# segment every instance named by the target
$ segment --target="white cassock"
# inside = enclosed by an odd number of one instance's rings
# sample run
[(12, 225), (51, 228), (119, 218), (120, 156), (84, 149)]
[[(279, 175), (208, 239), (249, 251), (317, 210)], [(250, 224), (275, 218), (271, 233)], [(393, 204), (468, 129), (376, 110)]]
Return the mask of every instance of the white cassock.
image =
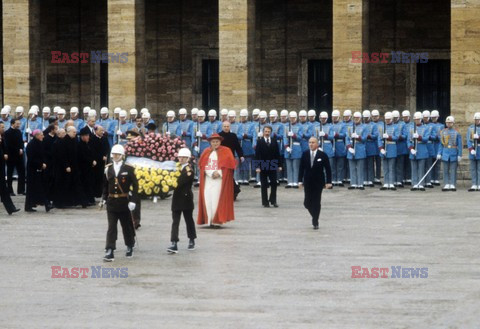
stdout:
[[(208, 170), (205, 170), (204, 200), (208, 219), (208, 224), (211, 225), (212, 220), (216, 213), (218, 205), (221, 192), (222, 182), (222, 171), (218, 168), (217, 164), (218, 156), (216, 151), (212, 151), (209, 158), (207, 166)], [(214, 179), (211, 177), (216, 170), (220, 174), (220, 178)]]

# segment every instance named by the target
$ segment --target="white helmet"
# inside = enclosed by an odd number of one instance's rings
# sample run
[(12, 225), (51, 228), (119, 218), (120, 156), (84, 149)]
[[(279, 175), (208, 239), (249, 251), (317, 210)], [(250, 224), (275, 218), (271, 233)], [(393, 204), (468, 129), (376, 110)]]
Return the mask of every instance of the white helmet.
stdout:
[(205, 117), (206, 114), (204, 110), (199, 110), (198, 113), (198, 117)]
[(191, 151), (187, 148), (181, 148), (178, 153), (178, 157), (185, 157), (190, 158), (191, 156)]
[(140, 111), (141, 114), (148, 113), (149, 113), (149, 110), (146, 108), (142, 108)]
[(15, 113), (24, 113), (24, 109), (23, 106), (17, 106), (15, 110)]
[(415, 112), (414, 115), (414, 120), (421, 119), (422, 119), (422, 113), (420, 112)]
[(354, 118), (362, 118), (362, 114), (360, 112), (356, 111), (354, 114)]
[(9, 114), (9, 109), (4, 107), (4, 108), (1, 109), (0, 113), (1, 115), (5, 115)]
[(28, 112), (28, 115), (33, 115), (31, 114), (36, 115), (37, 115), (37, 111), (33, 108), (30, 108)]
[(299, 112), (298, 116), (301, 117), (305, 117), (307, 116), (307, 112), (306, 110), (303, 110), (299, 111)]
[(246, 109), (242, 109), (240, 112), (240, 117), (248, 117), (248, 110)]
[(130, 115), (138, 115), (138, 113), (137, 109), (133, 108), (130, 110)]
[(312, 117), (316, 117), (316, 111), (312, 109), (308, 111), (308, 116), (310, 117), (314, 116)]
[(288, 110), (285, 109), (281, 111), (280, 114), (281, 117), (285, 117), (288, 116)]
[(116, 107), (115, 109), (114, 107), (114, 114), (119, 114), (122, 109), (120, 107)]
[(433, 110), (431, 113), (431, 117), (435, 117), (438, 118), (439, 116), (439, 111), (437, 110)]
[(150, 119), (150, 117), (151, 117), (149, 112), (144, 112), (142, 115), (142, 119)]
[(61, 107), (59, 106), (55, 106), (53, 110), (54, 113), (58, 113), (58, 109), (59, 111)]
[(37, 111), (38, 114), (39, 109), (40, 108), (36, 105), (32, 105), (30, 109), (33, 109)]
[(292, 118), (297, 118), (297, 113), (295, 111), (291, 111), (290, 113), (289, 111), (289, 117)]
[(431, 116), (430, 111), (426, 110), (425, 109), (422, 113), (423, 117), (428, 117), (429, 118)]
[(384, 116), (385, 120), (392, 120), (393, 118), (393, 113), (391, 112), (386, 112)]
[(222, 109), (220, 112), (221, 115), (228, 115), (228, 110), (226, 109)]
[(51, 111), (50, 108), (46, 106), (47, 107), (43, 107), (42, 112), (43, 113), (49, 113), (50, 115)]
[(455, 120), (453, 116), (448, 116), (446, 119), (446, 123), (454, 123), (455, 121)]
[(408, 110), (404, 110), (402, 113), (402, 117), (410, 117), (411, 115), (409, 111)]
[(269, 117), (278, 117), (278, 111), (274, 109), (269, 112)]
[(83, 109), (83, 114), (88, 114), (91, 108), (89, 106), (85, 106)]
[(58, 110), (58, 115), (66, 115), (66, 113), (65, 109), (62, 108)]
[(187, 115), (187, 110), (185, 108), (181, 108), (181, 110), (180, 108), (178, 114), (181, 115)]
[(171, 110), (167, 112), (166, 116), (169, 117), (175, 117), (175, 112)]
[(260, 111), (259, 116), (259, 118), (267, 118), (267, 112), (265, 111)]
[(236, 117), (236, 112), (233, 110), (229, 110), (231, 111), (228, 111), (227, 115), (229, 116), (227, 117)]
[(127, 115), (127, 111), (125, 110), (121, 110), (119, 113), (119, 117), (126, 117)]
[(351, 110), (348, 109), (344, 111), (343, 115), (344, 117), (348, 116), (352, 116), (352, 114)]
[(474, 115), (474, 120), (480, 120), (480, 112), (476, 112)]
[(332, 113), (332, 117), (339, 117), (340, 115), (340, 111), (338, 110), (333, 110)]
[(111, 152), (112, 155), (115, 154), (125, 155), (125, 151), (123, 146), (119, 144), (117, 144), (112, 147)]
[(400, 116), (400, 115), (399, 111), (395, 110), (393, 111), (392, 112), (392, 116), (395, 118), (399, 118)]
[(198, 115), (199, 110), (197, 109), (199, 108), (193, 108), (191, 111), (191, 115)]
[(96, 110), (92, 109), (90, 111), (89, 109), (88, 116), (91, 117), (96, 117), (97, 115)]
[(215, 110), (213, 109), (212, 109), (208, 111), (208, 116), (211, 117), (209, 116), (214, 116), (216, 119), (217, 114)]
[(108, 114), (109, 112), (108, 108), (106, 107), (102, 107), (100, 111), (100, 114)]
[(371, 114), (369, 110), (364, 110), (362, 114), (364, 118), (370, 118), (371, 116)]
[(380, 114), (378, 110), (376, 109), (375, 109), (371, 111), (371, 115), (374, 116), (379, 116)]
[(79, 110), (77, 107), (71, 107), (70, 112), (70, 114), (78, 114)]
[(258, 116), (260, 114), (260, 110), (259, 109), (255, 109), (252, 111), (252, 115), (257, 115)]
[(320, 118), (323, 118), (328, 119), (328, 113), (324, 111), (323, 110), (320, 114)]
[(9, 114), (11, 110), (11, 106), (9, 105), (5, 105), (4, 108), (8, 110)]

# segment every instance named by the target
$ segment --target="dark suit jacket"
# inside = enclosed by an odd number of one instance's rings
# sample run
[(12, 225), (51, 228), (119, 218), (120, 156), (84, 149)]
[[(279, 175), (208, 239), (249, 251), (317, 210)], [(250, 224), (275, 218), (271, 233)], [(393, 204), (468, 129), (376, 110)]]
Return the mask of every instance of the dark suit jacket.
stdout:
[(6, 152), (8, 155), (8, 162), (15, 162), (19, 159), (23, 157), (23, 156), (19, 154), (19, 151), (24, 149), (24, 144), (22, 134), (20, 130), (18, 129), (9, 128), (9, 129), (5, 131), (4, 136), (6, 147)]
[(171, 211), (189, 210), (193, 210), (194, 208), (192, 186), (194, 178), (194, 174), (192, 169), (189, 164), (182, 169), (181, 174), (178, 178), (177, 182), (177, 186), (174, 190), (172, 198)]
[(237, 135), (231, 132), (227, 133), (223, 131), (218, 134), (224, 138), (222, 142), (221, 143), (222, 146), (225, 146), (231, 149), (233, 155), (239, 157), (243, 157), (243, 151), (239, 142)]
[(272, 135), (270, 138), (270, 145), (269, 147), (263, 137), (258, 139), (257, 144), (255, 150), (255, 168), (259, 168), (262, 170), (271, 170), (276, 171), (281, 165), (281, 158), (278, 146), (277, 140)]
[(303, 153), (301, 158), (300, 165), (298, 181), (303, 183), (305, 189), (310, 190), (320, 190), (324, 188), (325, 184), (331, 184), (331, 170), (329, 161), (328, 156), (323, 152), (317, 149), (316, 155), (314, 161), (313, 167), (311, 167), (311, 152), (312, 151), (308, 150)]

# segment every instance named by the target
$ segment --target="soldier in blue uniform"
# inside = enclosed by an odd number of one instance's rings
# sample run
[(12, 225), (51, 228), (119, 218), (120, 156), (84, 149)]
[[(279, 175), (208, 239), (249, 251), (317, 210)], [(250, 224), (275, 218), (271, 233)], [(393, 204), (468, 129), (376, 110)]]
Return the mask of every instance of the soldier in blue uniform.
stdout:
[[(427, 110), (422, 111), (423, 121), (423, 125), (427, 126), (429, 137), (427, 144), (427, 148), (429, 156), (427, 158), (425, 162), (425, 172), (431, 167), (437, 155), (434, 148), (434, 142), (437, 137), (432, 130), (433, 130), (434, 126), (430, 121), (431, 112)], [(429, 188), (433, 188), (432, 179), (432, 171), (430, 171), (425, 180), (425, 187)]]
[(299, 123), (302, 127), (303, 134), (301, 142), (302, 152), (302, 153), (308, 150), (309, 150), (309, 139), (314, 135), (314, 131), (313, 127), (307, 120), (307, 111), (303, 110), (301, 110), (298, 115), (299, 117)]
[[(21, 106), (17, 106), (15, 110), (15, 115), (16, 119), (18, 119), (20, 123), (20, 128), (19, 128), (22, 134), (22, 136), (25, 136), (25, 133), (27, 120), (24, 116), (24, 108)], [(25, 138), (24, 139), (25, 141)]]
[(43, 107), (42, 111), (42, 115), (40, 119), (41, 121), (41, 127), (42, 131), (46, 129), (48, 127), (49, 123), (49, 122), (51, 111), (49, 107)]
[[(441, 143), (440, 138), (440, 132), (444, 127), (443, 123), (438, 122), (439, 114), (438, 110), (433, 110), (431, 113), (431, 119), (432, 131), (431, 133), (434, 149), (435, 154), (437, 154)], [(440, 186), (439, 176), (440, 170), (440, 161), (438, 161), (432, 170), (432, 177), (431, 181), (432, 185), (436, 186)]]
[(129, 121), (133, 126), (136, 122), (136, 120), (138, 116), (138, 112), (137, 109), (133, 108), (131, 110), (130, 108), (129, 115), (130, 113), (129, 119)]
[(198, 119), (198, 110), (199, 112), (198, 108), (192, 108), (191, 113), (191, 119), (194, 125), (197, 123)]
[(193, 121), (188, 119), (187, 118), (187, 111), (184, 107), (179, 110), (179, 119), (181, 138), (185, 143), (186, 147), (191, 150), (192, 140), (193, 135), (194, 137)]
[(364, 186), (369, 187), (374, 187), (375, 167), (374, 169), (375, 156), (379, 154), (378, 143), (379, 134), (378, 129), (376, 124), (371, 121), (371, 114), (369, 110), (364, 110), (362, 114), (364, 121), (365, 129), (367, 130), (366, 153), (367, 158), (365, 163)]
[(104, 129), (105, 135), (106, 135), (111, 148), (113, 145), (113, 138), (115, 131), (116, 126), (115, 121), (109, 118), (109, 112), (108, 108), (104, 107), (102, 107), (100, 111), (100, 114), (101, 118), (95, 122), (97, 123), (95, 124), (102, 126)]
[(316, 111), (312, 109), (307, 112), (308, 116), (308, 122), (312, 127), (312, 136), (317, 138), (319, 141), (319, 148), (322, 148), (321, 142), (319, 137), (319, 133), (321, 130), (321, 125), (319, 121), (316, 121)]
[(31, 135), (34, 130), (39, 129), (43, 131), (43, 129), (41, 129), (41, 121), (38, 120), (37, 111), (33, 106), (29, 111), (28, 113), (28, 117), (24, 136), (24, 140), (25, 142), (29, 142), (32, 136)]
[(155, 122), (151, 117), (150, 113), (147, 111), (146, 111), (141, 115), (142, 121), (142, 123), (144, 127), (151, 123), (155, 124)]
[(220, 121), (216, 120), (217, 114), (215, 110), (214, 109), (210, 109), (208, 113), (208, 120), (212, 130), (212, 133), (219, 133), (221, 130), (222, 132), (222, 126)]
[[(381, 160), (382, 162), (379, 152), (378, 154), (374, 156), (375, 176), (374, 180), (374, 184), (379, 185), (381, 184)], [(377, 126), (377, 129), (379, 133), (379, 135), (383, 135), (383, 130), (384, 122), (380, 119), (380, 115), (379, 110), (375, 109), (371, 111), (372, 122)]]
[(60, 129), (65, 129), (65, 126), (68, 120), (66, 118), (66, 113), (65, 109), (61, 108), (58, 111), (58, 125)]
[(163, 134), (172, 138), (174, 138), (178, 137), (182, 135), (180, 123), (176, 120), (175, 119), (175, 112), (171, 110), (169, 111), (168, 111), (166, 116), (167, 118), (167, 122), (163, 123), (162, 132)]
[(411, 167), (409, 157), (408, 158), (409, 153), (407, 145), (408, 134), (409, 130), (413, 127), (413, 123), (410, 119), (411, 116), (409, 110), (404, 110), (402, 113), (402, 120), (403, 122), (402, 129), (400, 132), (399, 140), (397, 143), (397, 177), (398, 181), (404, 185), (411, 185)]
[(421, 123), (422, 119), (422, 113), (417, 111), (414, 115), (414, 126), (411, 127), (408, 135), (407, 146), (410, 151), (410, 155), (412, 174), (411, 173), (412, 181), (412, 191), (420, 190), (421, 191), (425, 191), (423, 184), (424, 183), (419, 181), (422, 179), (425, 173), (425, 162), (430, 157), (427, 145), (428, 140), (429, 142), (429, 137), (430, 130), (428, 126)]
[(70, 112), (70, 118), (74, 123), (74, 125), (77, 131), (79, 132), (85, 125), (86, 124), (83, 119), (79, 118), (79, 109), (76, 107), (71, 107)]
[[(220, 120), (219, 120), (221, 124), (225, 121), (228, 121), (228, 113), (229, 113), (228, 109), (222, 109), (220, 112)], [(223, 129), (222, 127), (221, 132)]]
[(243, 134), (240, 142), (244, 156), (245, 160), (241, 165), (239, 184), (244, 185), (249, 185), (249, 182), (252, 178), (251, 174), (252, 170), (252, 160), (255, 153), (254, 148), (256, 145), (256, 140), (257, 138), (255, 128), (255, 124), (251, 121), (248, 120), (248, 110), (243, 108), (240, 112), (240, 123)]
[(366, 144), (368, 133), (368, 131), (362, 123), (362, 116), (360, 112), (354, 112), (354, 121), (353, 125), (349, 127), (347, 125), (347, 131), (346, 142), (348, 151), (347, 156), (349, 166), (351, 183), (349, 189), (357, 189), (364, 190), (364, 184), (363, 186), (364, 179), (366, 155)]
[[(271, 110), (269, 113), (270, 125), (272, 129), (271, 135), (275, 138), (277, 142), (280, 155), (280, 160), (279, 167), (284, 168), (283, 165), (284, 143), (283, 145), (284, 129), (284, 124), (280, 123), (277, 110)], [(281, 177), (283, 177), (283, 172), (286, 170), (281, 170), (277, 169), (277, 182), (280, 183), (281, 181)]]
[[(198, 113), (198, 121), (196, 129), (196, 138), (192, 145), (193, 145), (193, 155), (195, 156), (197, 165), (197, 180), (198, 178), (198, 174), (200, 171), (198, 167), (198, 163), (200, 156), (204, 150), (210, 146), (208, 139), (212, 134), (213, 131), (210, 122), (205, 122), (205, 112), (201, 109)], [(195, 184), (195, 186), (199, 186), (198, 180)]]
[(284, 140), (285, 149), (284, 156), (286, 161), (287, 171), (287, 175), (288, 183), (286, 188), (299, 188), (298, 181), (300, 162), (302, 155), (301, 141), (303, 136), (303, 130), (301, 125), (297, 121), (297, 113), (292, 110), (289, 114), (290, 121), (289, 125), (285, 131)]
[(404, 184), (403, 179), (404, 181), (404, 155), (400, 155), (400, 151), (408, 155), (408, 151), (406, 145), (406, 135), (403, 135), (404, 131), (404, 122), (400, 120), (400, 112), (397, 110), (392, 111), (393, 121), (393, 125), (398, 127), (399, 136), (396, 142), (397, 154), (397, 158), (395, 162), (394, 172), (393, 176), (394, 180), (394, 187), (404, 188)]
[(0, 121), (4, 123), (5, 130), (8, 130), (10, 127), (10, 123), (9, 112), (8, 108), (2, 108), (0, 114)]
[[(352, 113), (350, 109), (348, 109), (344, 111), (343, 116), (343, 122), (346, 126), (348, 130), (348, 127), (353, 127)], [(346, 183), (350, 183), (350, 178), (349, 161), (346, 161), (345, 163), (344, 178), (343, 182)]]
[[(263, 138), (263, 131), (264, 127), (268, 124), (267, 119), (267, 112), (263, 110), (259, 112), (258, 116), (258, 120), (257, 122), (254, 126), (256, 131), (257, 139)], [(253, 188), (259, 188), (261, 187), (260, 174), (253, 170), (255, 173), (255, 179), (256, 183)], [(256, 144), (254, 147), (255, 148)], [(254, 169), (256, 168), (251, 168)]]
[(454, 128), (454, 117), (449, 115), (446, 119), (446, 128), (440, 131), (439, 135), (440, 139), (440, 144), (437, 156), (437, 160), (442, 160), (443, 166), (443, 178), (445, 185), (442, 191), (456, 191), (457, 167), (462, 158), (462, 137), (458, 130)]
[(119, 125), (116, 130), (115, 133), (114, 139), (115, 143), (122, 145), (124, 145), (128, 142), (127, 137), (127, 132), (131, 130), (134, 126), (127, 120), (127, 113), (125, 110), (121, 110), (119, 114)]
[(331, 166), (332, 174), (332, 182), (333, 186), (338, 186), (343, 187), (344, 185), (343, 181), (344, 177), (346, 162), (346, 151), (345, 140), (347, 132), (347, 128), (344, 123), (340, 121), (340, 112), (337, 110), (333, 110), (332, 115), (332, 129), (334, 134), (334, 138), (332, 142), (332, 147), (335, 155), (333, 159), (333, 165)]
[(382, 127), (382, 134), (378, 138), (378, 145), (383, 162), (382, 165), (384, 172), (384, 185), (379, 189), (384, 190), (396, 190), (395, 183), (394, 185), (396, 174), (395, 176), (396, 163), (398, 154), (397, 154), (399, 135), (400, 137), (400, 132), (403, 127), (401, 127), (397, 124), (393, 123), (393, 115), (391, 112), (387, 112), (384, 117), (385, 121), (385, 127)]
[[(230, 132), (236, 134), (238, 141), (240, 145), (243, 137), (243, 126), (238, 122), (236, 122), (236, 113), (234, 110), (230, 110), (227, 114), (227, 119), (230, 123)], [(237, 153), (235, 157), (238, 164), (234, 172), (234, 178), (237, 184), (240, 184), (240, 177), (241, 167), (239, 159)]]
[(467, 145), (469, 150), (470, 170), (472, 185), (468, 192), (476, 191), (480, 191), (480, 128), (480, 112), (474, 113), (474, 124), (469, 127), (467, 133)]
[(332, 123), (328, 123), (328, 113), (324, 111), (320, 113), (320, 122), (318, 122), (318, 134), (319, 146), (326, 155), (328, 156), (330, 165), (331, 166), (333, 165), (335, 157), (335, 153), (333, 147), (333, 143), (335, 134)]
[[(285, 146), (284, 144), (283, 146), (283, 138), (281, 138), (282, 147), (281, 154), (281, 160), (282, 162), (281, 167), (284, 169), (278, 173), (280, 174), (276, 177), (279, 177), (279, 181), (282, 182), (286, 183), (288, 182), (287, 177), (286, 165), (284, 156)], [(289, 122), (288, 115), (288, 111), (284, 108), (280, 113), (280, 122), (283, 126), (283, 131), (285, 132), (288, 126)]]

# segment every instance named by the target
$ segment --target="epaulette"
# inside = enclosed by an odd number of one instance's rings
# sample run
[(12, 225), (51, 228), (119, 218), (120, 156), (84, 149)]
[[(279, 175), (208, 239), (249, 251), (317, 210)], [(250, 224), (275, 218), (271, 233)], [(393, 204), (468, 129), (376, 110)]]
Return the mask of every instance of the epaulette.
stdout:
[(106, 164), (105, 167), (108, 167), (112, 165), (112, 163), (108, 163), (110, 164)]

